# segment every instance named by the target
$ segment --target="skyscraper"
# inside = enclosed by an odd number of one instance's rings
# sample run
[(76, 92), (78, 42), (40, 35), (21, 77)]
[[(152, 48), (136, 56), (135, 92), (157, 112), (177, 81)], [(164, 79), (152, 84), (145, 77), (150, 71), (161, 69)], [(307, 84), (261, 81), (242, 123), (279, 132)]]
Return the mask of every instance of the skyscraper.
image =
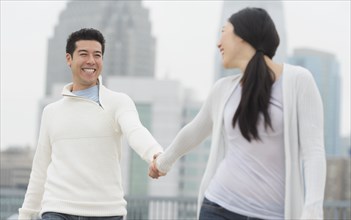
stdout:
[(106, 76), (112, 75), (145, 76), (154, 77), (155, 53), (155, 40), (151, 33), (151, 24), (149, 20), (149, 11), (141, 5), (141, 1), (69, 1), (64, 11), (60, 14), (58, 23), (55, 28), (53, 37), (50, 38), (48, 44), (48, 54), (46, 84), (46, 94), (49, 95), (54, 84), (57, 83), (63, 84), (71, 81), (71, 74), (69, 69), (66, 65), (65, 56), (65, 50), (66, 40), (69, 34), (82, 28), (95, 28), (101, 31), (106, 39), (106, 49), (104, 59), (104, 67), (103, 74)]
[(303, 48), (294, 50), (293, 55), (289, 59), (289, 63), (302, 66), (308, 69), (312, 73), (320, 92), (322, 98), (324, 110), (324, 134), (326, 151), (327, 155), (338, 155), (342, 152), (340, 148), (339, 150), (340, 140), (340, 79), (339, 64), (334, 55), (326, 52)]
[[(238, 11), (247, 7), (257, 7), (265, 9), (270, 15), (275, 24), (277, 30), (280, 38), (280, 44), (277, 50), (276, 54), (272, 59), (281, 63), (285, 61), (287, 52), (287, 43), (285, 27), (285, 22), (284, 13), (283, 2), (279, 0), (277, 1), (251, 1), (247, 0), (245, 1), (224, 1), (222, 11), (221, 18), (218, 30), (224, 25), (232, 14)], [(221, 54), (216, 50), (215, 58), (216, 62), (215, 63), (215, 80), (221, 77), (239, 73), (239, 69), (224, 69), (222, 65), (222, 61)], [(219, 39), (220, 35), (220, 30), (217, 38)]]

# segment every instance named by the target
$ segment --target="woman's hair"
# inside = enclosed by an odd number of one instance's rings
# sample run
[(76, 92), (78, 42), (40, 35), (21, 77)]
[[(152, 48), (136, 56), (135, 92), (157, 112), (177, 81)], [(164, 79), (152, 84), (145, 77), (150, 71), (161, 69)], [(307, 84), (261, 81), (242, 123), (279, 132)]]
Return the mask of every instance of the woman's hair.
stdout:
[(244, 72), (243, 77), (241, 80), (242, 90), (241, 100), (232, 120), (233, 127), (235, 127), (237, 121), (238, 122), (241, 133), (249, 142), (253, 139), (260, 140), (260, 139), (257, 129), (257, 124), (259, 120), (259, 114), (262, 113), (264, 117), (265, 128), (270, 127), (272, 128), (271, 119), (268, 110), (271, 94), (271, 89), (275, 80), (275, 76), (272, 70), (267, 65), (264, 59), (264, 55), (265, 55), (272, 59), (279, 44), (279, 37), (275, 27), (274, 23), (269, 15), (264, 9), (258, 8), (246, 8), (234, 14), (229, 18), (229, 22), (234, 26), (234, 33), (255, 48), (256, 52), (249, 62)]

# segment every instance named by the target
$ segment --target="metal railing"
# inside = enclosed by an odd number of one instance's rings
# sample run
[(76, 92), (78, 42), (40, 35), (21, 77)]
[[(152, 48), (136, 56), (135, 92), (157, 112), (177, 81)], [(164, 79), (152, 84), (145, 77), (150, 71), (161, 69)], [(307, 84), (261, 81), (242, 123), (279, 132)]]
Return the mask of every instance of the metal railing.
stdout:
[[(144, 219), (155, 220), (185, 220), (196, 219), (197, 203), (197, 199), (193, 197), (160, 197), (138, 196), (127, 196), (126, 199), (128, 203), (127, 207), (128, 213), (126, 219), (129, 220), (140, 220)], [(324, 201), (324, 220), (347, 220), (351, 219), (350, 213), (351, 211), (351, 203), (350, 199), (345, 201)]]
[[(194, 197), (164, 197), (142, 196), (125, 196), (128, 203), (127, 208), (128, 213), (125, 219), (128, 220), (191, 220), (196, 219), (197, 203), (197, 199)], [(345, 201), (324, 201), (324, 214), (325, 220), (344, 220), (351, 219), (350, 212), (351, 214), (351, 203), (350, 199)], [(6, 197), (2, 194), (1, 201), (1, 220), (6, 219), (12, 214), (17, 213), (18, 209), (22, 204), (23, 200), (23, 196), (16, 196)]]
[(325, 201), (324, 204), (324, 217), (326, 220), (329, 219), (333, 219), (350, 220), (351, 218), (351, 201), (349, 200), (345, 200), (347, 201)]
[(192, 197), (159, 197), (137, 196), (127, 196), (126, 199), (128, 203), (127, 208), (127, 215), (126, 219), (130, 220), (135, 219), (133, 220), (142, 219), (162, 220), (189, 219), (196, 219), (197, 203), (196, 198)]

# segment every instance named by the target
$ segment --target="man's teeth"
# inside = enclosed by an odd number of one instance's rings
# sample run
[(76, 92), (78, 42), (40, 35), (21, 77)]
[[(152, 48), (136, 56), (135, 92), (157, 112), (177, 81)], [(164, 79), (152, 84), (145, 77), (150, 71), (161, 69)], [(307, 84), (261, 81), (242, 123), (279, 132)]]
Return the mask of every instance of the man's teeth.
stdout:
[(83, 69), (84, 72), (88, 73), (92, 73), (96, 70), (94, 69)]

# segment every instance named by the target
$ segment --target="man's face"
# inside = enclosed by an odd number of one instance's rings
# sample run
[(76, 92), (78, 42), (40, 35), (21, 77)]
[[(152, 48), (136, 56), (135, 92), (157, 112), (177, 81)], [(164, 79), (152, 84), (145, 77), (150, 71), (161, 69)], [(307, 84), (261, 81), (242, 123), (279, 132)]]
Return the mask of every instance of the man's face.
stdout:
[(86, 89), (93, 86), (97, 84), (98, 78), (101, 73), (103, 67), (102, 52), (102, 48), (101, 44), (97, 41), (91, 40), (81, 40), (76, 42), (76, 47), (72, 57), (68, 52), (66, 55), (67, 64), (70, 66), (73, 76), (73, 91)]

